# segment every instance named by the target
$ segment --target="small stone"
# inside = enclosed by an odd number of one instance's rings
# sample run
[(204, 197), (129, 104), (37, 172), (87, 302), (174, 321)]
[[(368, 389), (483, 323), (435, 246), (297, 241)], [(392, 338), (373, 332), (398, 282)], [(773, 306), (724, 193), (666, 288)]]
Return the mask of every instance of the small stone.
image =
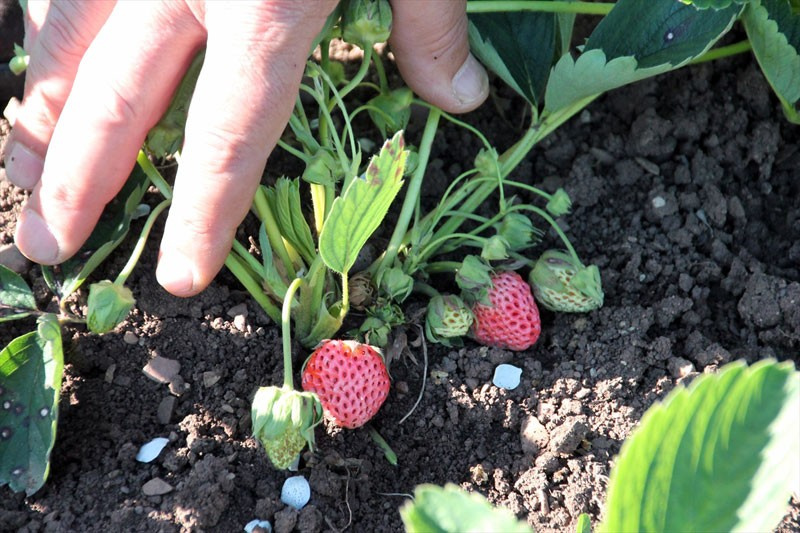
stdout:
[(241, 303), (237, 305), (230, 308), (227, 312), (228, 316), (235, 319), (238, 315), (239, 316), (247, 317), (248, 311), (246, 303)]
[(176, 375), (169, 383), (169, 389), (170, 393), (176, 396), (180, 396), (186, 392), (189, 388), (189, 385), (185, 383), (183, 379), (180, 375)]
[(215, 370), (211, 371), (207, 371), (202, 374), (202, 378), (204, 387), (209, 388), (214, 386), (221, 378), (222, 372), (219, 370)]
[(520, 436), (521, 440), (521, 446), (524, 453), (531, 455), (537, 455), (539, 451), (545, 449), (550, 439), (547, 429), (539, 421), (536, 417), (531, 415), (527, 417), (522, 423)]
[(694, 365), (689, 361), (680, 357), (673, 357), (668, 360), (667, 365), (669, 371), (673, 378), (680, 379), (685, 377), (695, 371)]
[(147, 496), (160, 496), (171, 492), (174, 490), (171, 485), (160, 478), (156, 477), (145, 483), (142, 487), (142, 492)]
[(116, 364), (110, 364), (105, 373), (105, 382), (111, 384), (114, 380), (114, 376), (116, 368)]
[(156, 382), (164, 384), (172, 382), (179, 373), (180, 369), (180, 363), (176, 360), (171, 359), (160, 356), (156, 356), (142, 369), (146, 376)]
[(123, 342), (129, 345), (134, 345), (138, 343), (138, 338), (136, 334), (129, 330), (124, 332), (123, 338)]
[(566, 454), (570, 454), (574, 452), (588, 433), (589, 429), (582, 421), (573, 419), (566, 422), (558, 427), (551, 433), (550, 448), (554, 453)]
[(244, 331), (246, 328), (246, 319), (245, 315), (236, 315), (233, 320), (233, 324), (235, 328), (239, 331)]
[(0, 264), (19, 274), (25, 273), (30, 267), (32, 263), (20, 252), (14, 243), (4, 245), (0, 246)]
[(174, 396), (167, 396), (162, 399), (157, 409), (157, 419), (160, 423), (165, 425), (170, 423), (173, 412), (175, 407), (176, 399)]

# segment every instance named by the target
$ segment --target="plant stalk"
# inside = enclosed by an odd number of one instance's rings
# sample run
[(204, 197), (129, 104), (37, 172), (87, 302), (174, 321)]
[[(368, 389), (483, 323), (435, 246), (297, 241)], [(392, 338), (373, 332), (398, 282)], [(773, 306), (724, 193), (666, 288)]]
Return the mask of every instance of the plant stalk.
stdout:
[(157, 218), (171, 203), (171, 199), (165, 199), (155, 207), (149, 215), (140, 233), (140, 235), (128, 261), (119, 274), (113, 284), (123, 286), (137, 264), (143, 250), (150, 232)]
[(467, 13), (486, 13), (501, 12), (528, 11), (583, 14), (588, 15), (607, 15), (616, 3), (601, 3), (574, 1), (550, 1), (516, 0), (495, 1), (487, 0), (472, 0), (467, 3)]
[(297, 290), (303, 282), (301, 278), (295, 278), (289, 286), (285, 297), (283, 303), (281, 314), (282, 339), (284, 372), (284, 387), (294, 391), (292, 364), (291, 339), (291, 309), (294, 296)]

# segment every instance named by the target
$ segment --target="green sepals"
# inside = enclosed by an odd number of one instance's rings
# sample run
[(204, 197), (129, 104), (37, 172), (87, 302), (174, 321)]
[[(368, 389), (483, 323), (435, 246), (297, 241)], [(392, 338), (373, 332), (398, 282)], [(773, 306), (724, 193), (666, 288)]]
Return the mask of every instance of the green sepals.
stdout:
[(468, 255), (463, 260), (460, 268), (457, 269), (455, 279), (463, 294), (470, 304), (477, 302), (489, 303), (488, 298), (488, 289), (492, 286), (491, 277), (492, 267), (476, 255)]
[(504, 237), (495, 234), (494, 236), (487, 238), (484, 242), (481, 252), (481, 257), (487, 261), (500, 260), (506, 259), (508, 256), (508, 243)]
[(388, 345), (390, 333), (394, 328), (405, 324), (407, 321), (400, 307), (395, 304), (390, 304), (381, 299), (374, 305), (367, 310), (367, 317), (358, 330), (351, 331), (350, 334), (358, 337), (368, 344), (379, 347), (384, 347)]
[(421, 533), (425, 532), (450, 533), (485, 531), (512, 533), (534, 533), (527, 523), (519, 521), (510, 510), (502, 508), (495, 508), (480, 494), (467, 492), (451, 482), (443, 487), (427, 484), (416, 486), (413, 499), (408, 501), (399, 511), (407, 533)]
[(21, 75), (28, 67), (30, 58), (26, 51), (21, 46), (14, 44), (14, 55), (9, 62), (9, 68), (12, 73), (16, 75)]
[(298, 391), (285, 387), (259, 387), (252, 403), (251, 414), (253, 436), (260, 441), (274, 466), (279, 469), (287, 469), (294, 461), (307, 444), (313, 452), (314, 446), (314, 428), (322, 421), (323, 411), (320, 400), (315, 393)]
[(411, 113), (411, 104), (413, 100), (413, 93), (408, 87), (402, 87), (386, 93), (382, 93), (372, 99), (367, 103), (369, 115), (383, 137), (388, 136), (405, 129), (409, 121)]
[(474, 168), (478, 171), (479, 175), (487, 177), (494, 177), (498, 175), (499, 169), (498, 154), (496, 148), (485, 149), (487, 148), (482, 148), (474, 159)]
[(321, 148), (310, 158), (302, 175), (302, 179), (308, 183), (317, 184), (325, 186), (331, 186), (343, 178), (344, 174), (342, 170), (341, 165), (330, 150)]
[(371, 48), (375, 43), (385, 42), (390, 36), (392, 25), (392, 11), (388, 0), (346, 0), (341, 2), (342, 10), (341, 24), (342, 32), (342, 38), (347, 42), (358, 46), (363, 49)]
[(546, 210), (551, 214), (556, 217), (568, 214), (571, 210), (572, 203), (570, 198), (566, 191), (562, 188), (558, 188), (552, 195), (546, 206)]
[(457, 295), (435, 295), (428, 303), (425, 325), (426, 338), (431, 342), (445, 345), (450, 347), (463, 345), (462, 337), (468, 333), (474, 319), (473, 315), (467, 306)]
[(529, 276), (529, 282), (533, 290), (536, 301), (551, 311), (562, 312), (587, 312), (603, 306), (604, 296), (598, 267), (594, 265), (587, 267), (568, 253), (558, 250), (547, 250), (537, 261)]
[(417, 147), (408, 145), (407, 150), (407, 154), (404, 171), (404, 177), (412, 176), (416, 170), (419, 164), (419, 155)]
[(92, 333), (102, 334), (111, 331), (119, 324), (124, 321), (135, 304), (135, 300), (130, 289), (122, 285), (118, 285), (108, 280), (104, 280), (90, 285), (88, 300), (87, 326)]
[(399, 267), (392, 267), (385, 272), (380, 282), (380, 287), (382, 294), (399, 303), (404, 301), (410, 294), (413, 288), (414, 282), (413, 278), (407, 274)]
[(541, 231), (535, 227), (528, 216), (518, 212), (509, 212), (503, 218), (495, 227), (498, 236), (502, 237), (506, 242), (510, 250), (519, 251), (538, 243), (541, 237)]

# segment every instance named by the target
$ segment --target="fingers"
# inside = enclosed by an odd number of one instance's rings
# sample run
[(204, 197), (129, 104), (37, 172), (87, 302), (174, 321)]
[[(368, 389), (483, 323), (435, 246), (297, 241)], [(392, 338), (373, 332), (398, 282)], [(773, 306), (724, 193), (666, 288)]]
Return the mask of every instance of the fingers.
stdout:
[(335, 5), (335, 1), (299, 2), (266, 2), (233, 9), (217, 3), (207, 3), (208, 42), (205, 60), (191, 104), (181, 164), (175, 181), (174, 197), (162, 239), (157, 276), (159, 283), (170, 292), (179, 296), (191, 296), (205, 288), (223, 265), (238, 226), (248, 211), (268, 157), (290, 116), (311, 43)]
[(389, 41), (395, 56), (398, 67), (405, 82), (424, 99), (448, 112), (460, 113), (469, 111), (479, 106), (488, 95), (488, 79), (485, 70), (469, 52), (466, 10), (466, 0), (456, 0), (421, 2), (413, 2), (406, 0), (396, 0), (392, 3), (393, 15), (393, 30)]
[(41, 177), (44, 158), (56, 123), (70, 92), (81, 58), (114, 6), (114, 2), (52, 2), (30, 2), (27, 11), (25, 46), (31, 58), (27, 71), (24, 98), (6, 148), (5, 162), (7, 175), (10, 181), (23, 188), (33, 188)]
[(18, 223), (15, 241), (21, 251), (32, 260), (44, 264), (58, 264), (73, 255), (89, 235), (106, 203), (111, 200), (129, 175), (147, 131), (158, 119), (165, 109), (182, 73), (205, 36), (202, 28), (192, 16), (182, 18), (195, 24), (176, 24), (169, 10), (186, 8), (176, 3), (154, 3), (120, 2), (85, 53), (72, 88), (53, 131), (42, 174)]

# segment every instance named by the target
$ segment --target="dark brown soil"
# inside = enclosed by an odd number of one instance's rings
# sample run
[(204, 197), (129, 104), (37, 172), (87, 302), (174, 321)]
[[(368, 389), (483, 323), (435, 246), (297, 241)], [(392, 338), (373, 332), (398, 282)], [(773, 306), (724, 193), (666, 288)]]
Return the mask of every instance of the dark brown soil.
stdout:
[[(328, 426), (317, 428), (318, 452), (304, 454), (299, 470), (312, 484), (311, 504), (298, 512), (280, 503), (280, 486), (289, 474), (274, 470), (250, 434), (249, 403), (258, 386), (281, 381), (279, 332), (227, 272), (197, 298), (182, 300), (170, 296), (155, 283), (153, 246), (129, 281), (139, 303), (129, 320), (112, 333), (97, 337), (77, 328), (66, 331), (67, 363), (58, 438), (46, 487), (29, 498), (0, 487), (0, 531), (240, 531), (252, 518), (269, 519), (277, 531), (401, 531), (398, 510), (417, 484), (454, 482), (512, 510), (541, 532), (569, 531), (582, 511), (599, 520), (613, 456), (647, 408), (681, 382), (740, 357), (751, 362), (767, 357), (800, 360), (800, 129), (787, 123), (752, 58), (742, 57), (690, 68), (619, 90), (598, 100), (534, 151), (515, 173), (517, 179), (567, 189), (574, 201), (574, 213), (564, 220), (581, 257), (600, 266), (606, 295), (605, 307), (588, 315), (543, 314), (543, 336), (533, 348), (518, 354), (469, 344), (459, 351), (430, 347), (426, 371), (420, 347), (392, 365), (393, 390), (373, 424), (398, 454), (399, 466), (390, 466), (365, 430), (345, 431)], [(427, 190), (434, 197), (474, 156), (478, 147), (470, 136), (450, 127), (441, 130)], [(503, 149), (517, 136), (521, 102), (500, 97), (467, 118)], [(25, 195), (4, 181), (0, 181), (0, 244), (12, 243), (16, 212)], [(179, 377), (170, 384), (152, 382), (141, 370), (156, 356), (180, 362)], [(511, 392), (490, 384), (494, 367), (504, 361), (523, 367), (522, 384)], [(159, 435), (171, 440), (162, 455), (150, 465), (133, 460), (139, 446)], [(145, 496), (142, 485), (158, 477), (174, 489), (163, 496)], [(800, 531), (800, 504), (795, 500), (779, 531)], [(0, 341), (4, 344), (31, 327), (30, 323), (2, 324)], [(110, 277), (125, 263), (124, 250), (97, 275)], [(398, 423), (415, 402), (426, 372), (427, 380), (420, 405), (403, 424)], [(43, 287), (38, 269), (28, 269), (27, 278), (37, 288)]]

